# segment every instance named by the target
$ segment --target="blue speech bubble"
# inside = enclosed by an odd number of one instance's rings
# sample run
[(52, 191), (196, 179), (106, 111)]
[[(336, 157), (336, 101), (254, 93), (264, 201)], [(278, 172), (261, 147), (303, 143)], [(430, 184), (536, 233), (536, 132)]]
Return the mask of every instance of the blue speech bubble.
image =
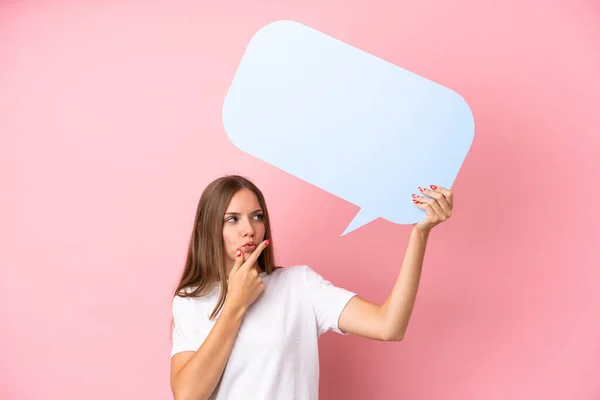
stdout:
[(411, 194), (420, 186), (439, 185), (450, 189), (474, 139), (474, 121), (470, 108), (463, 98), (452, 90), (306, 26), (293, 21), (277, 21), (267, 25), (257, 32), (249, 43), (224, 101), (222, 116), (225, 131), (232, 142), (240, 149), (280, 169), (360, 207), (360, 211), (343, 232), (342, 236), (380, 217), (398, 224), (416, 223), (424, 217), (424, 211), (413, 206)]

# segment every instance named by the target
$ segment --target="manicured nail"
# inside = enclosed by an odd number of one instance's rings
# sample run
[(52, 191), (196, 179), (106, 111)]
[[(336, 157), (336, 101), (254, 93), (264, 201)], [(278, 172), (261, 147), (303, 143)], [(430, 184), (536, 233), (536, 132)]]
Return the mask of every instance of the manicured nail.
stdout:
[(436, 188), (438, 187), (434, 185), (430, 185), (430, 187), (434, 190), (438, 189)]
[(423, 188), (421, 188), (420, 186), (418, 187), (419, 191), (424, 192)]
[(413, 200), (413, 203), (417, 204), (419, 203), (415, 200)]
[(271, 240), (269, 239), (268, 238), (265, 242), (265, 245), (269, 245)]
[(242, 254), (241, 250), (239, 249), (237, 249), (236, 254), (237, 257), (240, 257)]
[(414, 198), (417, 198), (417, 195), (416, 194), (412, 194), (413, 199)]

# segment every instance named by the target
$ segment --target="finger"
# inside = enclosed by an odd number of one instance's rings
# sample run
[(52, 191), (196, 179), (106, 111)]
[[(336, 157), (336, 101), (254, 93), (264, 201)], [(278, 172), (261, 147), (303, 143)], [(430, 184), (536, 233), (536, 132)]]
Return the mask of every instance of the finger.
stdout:
[(441, 208), (444, 212), (443, 214), (450, 218), (452, 212), (452, 207), (449, 203), (445, 195), (439, 191), (430, 190), (426, 188), (419, 187), (419, 190), (425, 195), (435, 199)]
[(427, 212), (425, 213), (430, 216), (435, 218), (437, 214), (435, 212), (432, 207), (428, 204), (423, 202), (419, 202), (415, 197), (412, 202), (419, 208)]
[(432, 216), (438, 217), (436, 218), (440, 219), (446, 219), (445, 213), (435, 199), (433, 199), (415, 195), (414, 198), (417, 202), (424, 204), (428, 206), (433, 210)]
[(253, 266), (262, 252), (268, 245), (270, 243), (270, 239), (264, 241), (260, 243), (254, 251), (247, 259), (244, 263), (249, 267)]
[(238, 248), (236, 251), (236, 256), (234, 264), (232, 270), (232, 272), (240, 268), (244, 261), (243, 252)]
[(453, 208), (453, 192), (450, 190), (443, 187), (434, 185), (430, 185), (430, 187), (432, 191), (441, 193), (446, 199), (451, 208)]

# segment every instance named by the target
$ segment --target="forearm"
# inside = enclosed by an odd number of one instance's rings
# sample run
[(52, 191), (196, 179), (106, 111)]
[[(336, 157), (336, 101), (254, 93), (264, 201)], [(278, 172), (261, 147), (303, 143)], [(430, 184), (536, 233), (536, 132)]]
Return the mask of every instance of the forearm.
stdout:
[(200, 347), (181, 369), (177, 372), (172, 383), (173, 392), (175, 400), (194, 400), (207, 399), (214, 390), (221, 376), (228, 361), (240, 327), (245, 311), (238, 309), (232, 309), (225, 303), (221, 313), (207, 337)]
[(390, 295), (382, 306), (382, 309), (385, 322), (385, 326), (388, 336), (396, 340), (401, 340), (404, 336), (414, 307), (421, 275), (422, 268), (429, 232), (423, 232), (414, 227), (411, 233), (407, 248), (399, 275)]

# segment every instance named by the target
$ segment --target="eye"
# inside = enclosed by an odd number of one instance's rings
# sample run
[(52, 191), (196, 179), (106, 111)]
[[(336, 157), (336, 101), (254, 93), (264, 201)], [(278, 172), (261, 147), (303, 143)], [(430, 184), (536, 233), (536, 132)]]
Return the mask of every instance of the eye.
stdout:
[(237, 221), (237, 217), (233, 216), (226, 218), (225, 222), (233, 222)]
[(259, 214), (255, 215), (255, 218), (258, 220), (262, 220), (264, 219), (264, 215), (262, 214)]

